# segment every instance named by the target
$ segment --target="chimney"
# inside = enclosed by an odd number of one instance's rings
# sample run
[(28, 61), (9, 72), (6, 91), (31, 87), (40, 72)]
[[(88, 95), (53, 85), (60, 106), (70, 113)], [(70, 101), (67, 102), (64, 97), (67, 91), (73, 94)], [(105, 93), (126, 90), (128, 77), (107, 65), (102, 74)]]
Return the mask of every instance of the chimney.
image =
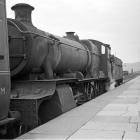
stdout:
[(27, 4), (23, 3), (19, 3), (19, 4), (14, 5), (11, 9), (15, 11), (15, 19), (22, 22), (25, 22), (32, 25), (31, 13), (33, 9), (34, 11), (34, 7), (31, 6)]

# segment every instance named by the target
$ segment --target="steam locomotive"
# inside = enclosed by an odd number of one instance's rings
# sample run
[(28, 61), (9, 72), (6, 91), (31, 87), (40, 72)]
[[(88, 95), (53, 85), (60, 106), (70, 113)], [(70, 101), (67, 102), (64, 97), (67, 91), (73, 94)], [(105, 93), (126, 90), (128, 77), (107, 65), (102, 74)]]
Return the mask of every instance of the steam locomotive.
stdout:
[(11, 133), (18, 135), (26, 132), (37, 126), (42, 124), (59, 115), (70, 110), (71, 109), (102, 94), (108, 90), (111, 83), (114, 82), (116, 86), (117, 86), (123, 82), (122, 71), (122, 61), (118, 58), (110, 54), (111, 49), (109, 45), (96, 40), (90, 39), (80, 40), (79, 37), (72, 32), (67, 32), (65, 37), (56, 36), (38, 29), (32, 23), (31, 14), (35, 7), (22, 3), (14, 5), (11, 9), (15, 11), (15, 19), (6, 19), (4, 0), (0, 0), (2, 1), (0, 5), (3, 8), (0, 17), (3, 22), (0, 24), (1, 34), (0, 43), (2, 47), (0, 49), (0, 88), (0, 134), (3, 135)]

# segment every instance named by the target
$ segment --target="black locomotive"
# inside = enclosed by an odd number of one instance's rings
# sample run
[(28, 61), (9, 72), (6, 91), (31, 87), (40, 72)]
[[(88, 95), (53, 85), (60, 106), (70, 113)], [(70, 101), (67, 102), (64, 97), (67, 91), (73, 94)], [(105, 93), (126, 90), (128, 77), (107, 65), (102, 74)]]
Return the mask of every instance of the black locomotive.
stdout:
[[(80, 40), (79, 37), (72, 32), (67, 32), (65, 37), (56, 36), (38, 29), (32, 24), (31, 13), (34, 8), (27, 4), (17, 4), (11, 8), (15, 11), (15, 19), (7, 19), (7, 25), (6, 22), (5, 13), (1, 13), (4, 26), (0, 26), (0, 29), (3, 29), (3, 38), (0, 40), (3, 47), (0, 51), (4, 53), (0, 57), (0, 62), (4, 64), (0, 66), (0, 89), (1, 87), (0, 96), (0, 134), (6, 134), (6, 130), (12, 127), (14, 132), (19, 134), (26, 132), (31, 129), (50, 120), (51, 119), (83, 103), (92, 99), (108, 90), (111, 83), (114, 82), (116, 86), (122, 83), (123, 80), (122, 75), (122, 61), (116, 57), (110, 54), (110, 45), (91, 39)], [(6, 33), (8, 27), (8, 38)], [(1, 72), (6, 73), (4, 76)], [(5, 43), (1, 41), (5, 39)], [(6, 106), (5, 110), (3, 106)]]

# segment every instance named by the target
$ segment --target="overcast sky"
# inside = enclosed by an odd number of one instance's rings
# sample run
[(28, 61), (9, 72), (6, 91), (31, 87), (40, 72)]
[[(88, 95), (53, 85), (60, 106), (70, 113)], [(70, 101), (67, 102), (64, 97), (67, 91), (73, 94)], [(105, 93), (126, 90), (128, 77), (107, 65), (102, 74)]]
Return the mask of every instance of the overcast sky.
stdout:
[(64, 36), (66, 31), (73, 31), (79, 35), (80, 39), (86, 39), (90, 38), (98, 40), (111, 45), (112, 51), (115, 55), (123, 60), (123, 62), (136, 62), (140, 61), (140, 0), (7, 0), (7, 16), (10, 18), (14, 18), (14, 14), (11, 8), (14, 4), (21, 3), (26, 3), (30, 4), (35, 7), (35, 9), (32, 16), (33, 24), (39, 28), (43, 30), (59, 36)]

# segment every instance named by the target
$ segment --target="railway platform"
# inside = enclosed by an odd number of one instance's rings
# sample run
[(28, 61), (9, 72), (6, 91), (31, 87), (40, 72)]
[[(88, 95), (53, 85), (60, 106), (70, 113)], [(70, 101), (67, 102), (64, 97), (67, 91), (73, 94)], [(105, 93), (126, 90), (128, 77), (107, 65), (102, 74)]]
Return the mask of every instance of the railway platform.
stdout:
[(140, 76), (106, 93), (97, 98), (90, 101), (52, 120), (43, 125), (38, 127), (27, 133), (17, 138), (18, 139), (35, 139), (58, 140), (95, 140), (140, 140)]

